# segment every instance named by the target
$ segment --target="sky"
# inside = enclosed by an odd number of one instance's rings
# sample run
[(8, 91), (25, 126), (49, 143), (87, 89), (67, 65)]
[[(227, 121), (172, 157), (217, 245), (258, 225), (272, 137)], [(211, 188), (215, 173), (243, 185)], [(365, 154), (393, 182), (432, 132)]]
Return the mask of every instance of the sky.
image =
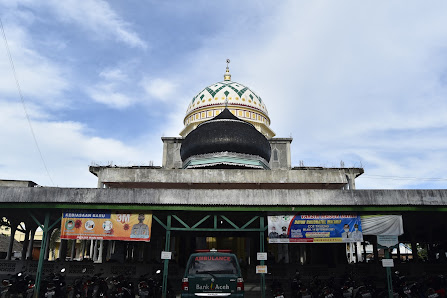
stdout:
[(33, 1), (0, 0), (0, 17), (6, 38), (0, 37), (0, 179), (33, 181), (42, 186), (73, 187), (96, 187), (96, 177), (87, 170), (90, 165), (162, 165), (162, 137), (178, 137), (189, 101), (205, 87), (223, 79), (227, 58), (231, 59), (230, 70), (233, 80), (249, 87), (262, 97), (268, 109), (272, 128), (278, 137), (292, 137), (292, 165), (327, 167), (364, 167), (365, 173), (356, 180), (357, 189), (447, 189), (447, 17), (447, 1), (391, 1), (204, 1), (99, 0), (55, 0)]

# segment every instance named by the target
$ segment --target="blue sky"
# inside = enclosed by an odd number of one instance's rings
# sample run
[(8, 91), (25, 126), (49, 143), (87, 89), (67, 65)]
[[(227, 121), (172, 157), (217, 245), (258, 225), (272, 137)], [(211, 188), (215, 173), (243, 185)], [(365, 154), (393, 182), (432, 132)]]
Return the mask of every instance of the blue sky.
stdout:
[(222, 80), (227, 58), (231, 58), (230, 68), (233, 80), (248, 86), (264, 99), (277, 137), (292, 137), (292, 165), (339, 167), (342, 160), (347, 167), (363, 166), (366, 172), (357, 181), (357, 188), (447, 188), (447, 182), (447, 17), (447, 2), (441, 1), (426, 3), (402, 1), (385, 2), (369, 1), (140, 1), (67, 0), (29, 1), (0, 0), (0, 14), (29, 117), (52, 181), (48, 176), (34, 142), (18, 92), (3, 38), (0, 47), (0, 146), (0, 179), (31, 180), (43, 186), (77, 187), (96, 187), (96, 178), (87, 171), (91, 164), (138, 165), (161, 164), (162, 136), (178, 136), (189, 101), (206, 86)]

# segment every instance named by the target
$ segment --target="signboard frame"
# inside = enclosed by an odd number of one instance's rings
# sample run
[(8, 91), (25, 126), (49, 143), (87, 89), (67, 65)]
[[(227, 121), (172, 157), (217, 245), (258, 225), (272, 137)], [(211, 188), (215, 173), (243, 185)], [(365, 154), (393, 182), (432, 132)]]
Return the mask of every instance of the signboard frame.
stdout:
[(256, 268), (256, 274), (268, 274), (268, 270), (267, 265), (257, 265)]
[(97, 240), (111, 240), (134, 241), (140, 241), (149, 242), (151, 238), (152, 218), (152, 213), (143, 212), (135, 213), (130, 213), (126, 211), (96, 210), (83, 209), (81, 210), (64, 210), (61, 221), (61, 239)]
[(399, 244), (398, 235), (377, 235), (377, 240), (378, 248), (386, 249), (387, 248), (393, 248), (398, 246)]
[(392, 259), (382, 259), (382, 266), (385, 267), (394, 267), (394, 260)]
[(172, 252), (170, 251), (162, 251), (161, 254), (161, 259), (164, 260), (171, 260), (172, 258)]
[(265, 252), (257, 252), (257, 260), (260, 261), (266, 261), (267, 259), (267, 253)]
[(280, 215), (268, 216), (268, 239), (269, 243), (346, 243), (363, 242), (363, 237), (360, 214), (354, 213), (346, 213), (344, 214), (308, 214)]

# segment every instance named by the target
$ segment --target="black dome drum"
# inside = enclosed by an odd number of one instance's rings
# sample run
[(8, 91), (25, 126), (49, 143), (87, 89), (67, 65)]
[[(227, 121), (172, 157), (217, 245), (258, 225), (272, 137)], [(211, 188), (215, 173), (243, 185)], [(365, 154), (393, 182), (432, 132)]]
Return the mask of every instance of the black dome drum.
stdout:
[(271, 153), (270, 143), (263, 134), (258, 131), (253, 125), (236, 117), (226, 107), (220, 114), (212, 119), (202, 123), (187, 135), (182, 144), (180, 152), (181, 158), (183, 162), (193, 156), (213, 153), (228, 152), (247, 155), (258, 156), (264, 159), (267, 163), (270, 161)]

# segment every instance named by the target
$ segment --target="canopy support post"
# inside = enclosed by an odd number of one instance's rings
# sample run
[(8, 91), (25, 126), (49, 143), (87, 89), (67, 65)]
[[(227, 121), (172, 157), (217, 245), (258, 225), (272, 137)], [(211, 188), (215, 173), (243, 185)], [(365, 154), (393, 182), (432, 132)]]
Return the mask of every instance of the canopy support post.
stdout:
[[(162, 292), (162, 297), (165, 298), (167, 297), (167, 288), (168, 276), (169, 260), (165, 258), (164, 263), (163, 275)], [(171, 237), (171, 215), (168, 215), (167, 218), (166, 232), (165, 247), (165, 251), (170, 251)]]
[[(260, 218), (260, 252), (265, 252), (264, 233), (264, 218), (262, 215)], [(261, 297), (264, 298), (265, 298), (265, 290), (266, 292), (265, 285), (265, 275), (263, 272), (261, 275)], [(264, 265), (266, 261), (262, 260), (260, 262), (261, 265)]]

